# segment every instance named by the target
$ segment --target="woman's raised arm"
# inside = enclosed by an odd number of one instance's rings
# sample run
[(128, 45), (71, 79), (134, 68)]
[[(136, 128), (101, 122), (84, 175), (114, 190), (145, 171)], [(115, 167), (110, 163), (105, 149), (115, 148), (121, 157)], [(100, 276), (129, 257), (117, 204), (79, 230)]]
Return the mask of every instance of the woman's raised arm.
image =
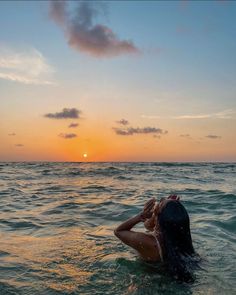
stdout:
[(153, 198), (146, 203), (142, 212), (139, 214), (127, 220), (121, 224), (114, 230), (114, 234), (123, 242), (129, 246), (135, 249), (140, 252), (142, 251), (144, 246), (146, 234), (145, 233), (135, 232), (130, 230), (134, 227), (134, 226), (140, 222), (144, 222), (146, 219), (151, 217), (153, 208), (155, 203), (155, 199)]

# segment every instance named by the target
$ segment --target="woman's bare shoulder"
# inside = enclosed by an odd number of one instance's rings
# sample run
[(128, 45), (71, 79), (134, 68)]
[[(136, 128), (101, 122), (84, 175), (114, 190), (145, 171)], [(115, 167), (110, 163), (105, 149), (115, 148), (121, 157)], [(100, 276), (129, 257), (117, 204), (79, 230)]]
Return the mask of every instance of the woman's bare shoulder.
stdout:
[(140, 249), (139, 253), (144, 260), (146, 261), (155, 262), (163, 260), (161, 259), (162, 253), (160, 253), (161, 250), (157, 243), (157, 241), (153, 234), (149, 233), (143, 233), (143, 240), (142, 238), (143, 243), (143, 247)]

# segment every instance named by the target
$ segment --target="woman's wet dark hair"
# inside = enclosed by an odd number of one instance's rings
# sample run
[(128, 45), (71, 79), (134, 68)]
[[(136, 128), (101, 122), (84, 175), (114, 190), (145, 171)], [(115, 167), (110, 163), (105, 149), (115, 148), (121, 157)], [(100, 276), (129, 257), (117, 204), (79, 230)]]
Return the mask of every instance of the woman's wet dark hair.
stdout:
[(193, 281), (193, 277), (191, 269), (191, 257), (193, 256), (194, 252), (190, 230), (190, 225), (189, 216), (185, 208), (180, 202), (175, 200), (170, 200), (172, 201), (168, 201), (159, 214), (158, 219), (162, 234), (165, 251), (165, 259), (169, 271), (172, 276), (179, 281), (188, 282)]

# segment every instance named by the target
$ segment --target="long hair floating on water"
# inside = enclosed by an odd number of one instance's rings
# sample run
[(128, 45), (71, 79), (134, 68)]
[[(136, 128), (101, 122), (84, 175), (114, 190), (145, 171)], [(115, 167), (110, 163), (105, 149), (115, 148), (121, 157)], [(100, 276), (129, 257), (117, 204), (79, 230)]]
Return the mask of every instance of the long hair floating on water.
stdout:
[(165, 251), (165, 259), (169, 271), (172, 276), (179, 281), (189, 282), (193, 281), (193, 276), (191, 268), (193, 261), (193, 255), (195, 252), (192, 244), (192, 240), (190, 230), (190, 226), (189, 217), (187, 212), (183, 205), (178, 201), (173, 200), (168, 202), (158, 215), (158, 219), (162, 234)]

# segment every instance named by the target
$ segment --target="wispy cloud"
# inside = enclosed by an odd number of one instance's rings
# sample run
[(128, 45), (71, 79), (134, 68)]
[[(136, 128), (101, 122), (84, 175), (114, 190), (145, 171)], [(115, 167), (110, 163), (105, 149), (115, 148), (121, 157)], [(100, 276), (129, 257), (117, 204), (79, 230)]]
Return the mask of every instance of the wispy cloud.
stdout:
[(123, 125), (125, 126), (129, 124), (129, 121), (125, 119), (122, 119), (115, 122), (118, 124)]
[(52, 113), (48, 113), (44, 115), (44, 117), (52, 119), (79, 119), (80, 117), (81, 111), (75, 108), (65, 108), (60, 112)]
[(67, 5), (66, 1), (60, 1), (56, 0), (58, 1), (50, 1), (49, 6), (49, 17), (57, 24), (61, 26), (64, 26), (66, 23), (69, 16), (67, 12)]
[(9, 133), (8, 136), (15, 136), (17, 134), (13, 133)]
[(73, 133), (60, 133), (58, 136), (65, 139), (70, 139), (78, 137), (77, 136), (77, 134)]
[(156, 115), (146, 115), (142, 114), (141, 117), (141, 118), (148, 119), (159, 119), (163, 117)]
[(117, 135), (123, 135), (128, 136), (138, 134), (166, 134), (169, 132), (164, 130), (163, 130), (159, 128), (151, 127), (147, 127), (141, 128), (137, 127), (137, 128), (132, 127), (126, 128), (116, 128), (114, 127), (113, 129)]
[(80, 1), (79, 0), (76, 12), (70, 12), (68, 8), (68, 1), (50, 1), (49, 15), (51, 19), (63, 29), (69, 46), (78, 51), (83, 52), (96, 57), (112, 57), (124, 54), (130, 54), (139, 53), (139, 49), (135, 46), (133, 42), (129, 40), (122, 40), (113, 32), (111, 28), (101, 24), (95, 24), (95, 18), (101, 13), (102, 7), (100, 2)]
[(209, 119), (213, 118), (222, 119), (231, 119), (233, 114), (235, 114), (235, 111), (231, 109), (227, 109), (220, 112), (212, 113), (199, 114), (187, 115), (175, 116), (171, 118), (176, 119)]
[(70, 124), (69, 124), (68, 128), (75, 128), (79, 126), (79, 124), (77, 123), (72, 123)]
[(221, 139), (221, 136), (215, 135), (207, 135), (206, 138), (213, 139)]
[(55, 83), (52, 79), (52, 75), (54, 70), (48, 63), (43, 55), (37, 50), (32, 48), (24, 51), (18, 51), (2, 46), (0, 49), (0, 78), (3, 79), (21, 83), (25, 84), (46, 85), (55, 85)]
[(175, 119), (179, 120), (184, 119), (230, 119), (234, 117), (232, 116), (236, 114), (236, 111), (232, 109), (227, 109), (222, 111), (214, 113), (206, 113), (181, 115), (177, 116), (167, 116), (151, 115), (147, 115), (143, 114), (142, 113), (141, 118), (148, 119)]
[(16, 147), (23, 147), (25, 145), (21, 144), (15, 144)]

